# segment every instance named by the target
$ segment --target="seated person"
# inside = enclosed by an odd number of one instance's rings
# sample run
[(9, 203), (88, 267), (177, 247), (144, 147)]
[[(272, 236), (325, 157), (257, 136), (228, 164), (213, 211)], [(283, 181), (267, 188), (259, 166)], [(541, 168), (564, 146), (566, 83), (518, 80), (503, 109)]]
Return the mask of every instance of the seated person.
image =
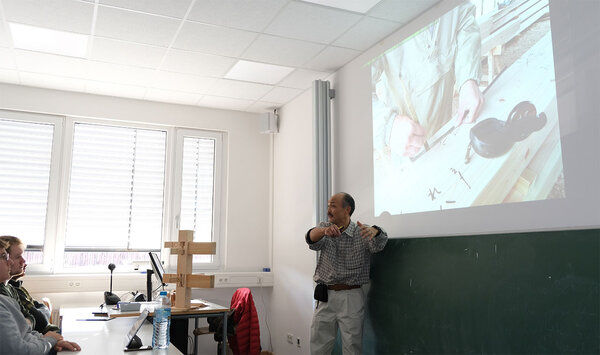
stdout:
[(18, 280), (25, 275), (26, 261), (23, 257), (26, 246), (19, 238), (12, 236), (1, 236), (0, 239), (8, 243), (8, 249), (9, 256), (13, 263), (10, 270), (11, 278), (6, 286), (0, 285), (0, 293), (16, 299), (19, 303), (23, 314), (31, 323), (32, 329), (46, 335), (47, 331), (59, 332), (59, 327), (49, 323), (50, 312), (45, 305), (39, 303), (32, 298), (27, 290), (22, 285), (22, 281)]
[[(49, 332), (45, 335), (31, 329), (20, 309), (18, 301), (6, 295), (0, 295), (0, 335), (0, 354), (19, 354), (23, 355), (34, 354), (49, 354), (52, 350), (57, 351), (77, 351), (81, 350), (78, 344), (64, 340), (59, 334), (53, 332)], [(10, 267), (13, 263), (9, 256), (7, 249), (9, 244), (0, 239), (0, 283), (4, 284), (11, 278), (10, 273)]]

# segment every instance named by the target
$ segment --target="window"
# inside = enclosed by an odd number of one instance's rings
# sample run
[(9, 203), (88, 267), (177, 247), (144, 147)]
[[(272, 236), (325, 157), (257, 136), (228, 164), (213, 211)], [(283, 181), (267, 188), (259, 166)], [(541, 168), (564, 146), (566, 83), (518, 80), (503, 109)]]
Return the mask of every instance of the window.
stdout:
[[(195, 241), (216, 241), (219, 250), (221, 196), (220, 169), (223, 163), (222, 133), (135, 124), (117, 124), (105, 121), (17, 113), (0, 111), (0, 234), (18, 235), (28, 246), (26, 253), (30, 272), (76, 272), (96, 270), (104, 272), (109, 262), (120, 266), (117, 271), (132, 270), (134, 261), (147, 261), (147, 251), (161, 251), (164, 241), (177, 239), (178, 228), (195, 230)], [(218, 256), (195, 256), (195, 266), (217, 268), (220, 258)]]
[(47, 226), (48, 212), (48, 206), (50, 198), (51, 171), (53, 151), (61, 149), (56, 138), (60, 139), (60, 132), (55, 134), (55, 129), (60, 119), (52, 116), (25, 114), (17, 112), (0, 111), (0, 223), (1, 229), (0, 234), (18, 236), (29, 243), (27, 257), (31, 263), (41, 263), (43, 259), (43, 247), (47, 231), (52, 229)]
[[(177, 192), (180, 196), (179, 217), (179, 225), (181, 230), (194, 230), (194, 242), (208, 242), (215, 241), (215, 235), (218, 235), (219, 217), (218, 210), (214, 207), (219, 204), (217, 198), (220, 194), (220, 166), (218, 157), (222, 156), (221, 134), (205, 132), (200, 136), (198, 131), (186, 130), (179, 130), (177, 136), (177, 147), (181, 157), (177, 165), (177, 171), (181, 172), (180, 183), (181, 190)], [(218, 265), (218, 251), (216, 256), (206, 255), (195, 255), (193, 261), (197, 263)], [(217, 242), (217, 251), (220, 246)]]
[(135, 260), (143, 260), (147, 258), (147, 251), (157, 251), (161, 249), (163, 214), (165, 169), (166, 131), (110, 126), (82, 123), (74, 123), (73, 143), (67, 211), (65, 246), (64, 267), (86, 266), (100, 264), (105, 264), (104, 260), (112, 259), (115, 264), (128, 264)]

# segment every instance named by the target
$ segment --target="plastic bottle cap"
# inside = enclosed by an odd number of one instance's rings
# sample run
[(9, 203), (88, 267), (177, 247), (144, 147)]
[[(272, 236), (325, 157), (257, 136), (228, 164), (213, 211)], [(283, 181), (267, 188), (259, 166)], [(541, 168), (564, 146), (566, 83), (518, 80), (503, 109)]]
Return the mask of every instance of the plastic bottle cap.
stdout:
[(166, 296), (167, 294), (167, 292), (165, 291), (160, 291), (159, 295), (162, 296)]

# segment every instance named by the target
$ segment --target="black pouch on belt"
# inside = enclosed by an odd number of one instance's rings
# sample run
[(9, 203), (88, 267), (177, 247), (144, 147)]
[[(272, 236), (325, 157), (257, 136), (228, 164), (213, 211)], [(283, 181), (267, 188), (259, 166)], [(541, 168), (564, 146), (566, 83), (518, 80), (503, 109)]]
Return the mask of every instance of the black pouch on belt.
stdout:
[(328, 300), (328, 291), (327, 286), (328, 285), (320, 283), (316, 285), (314, 293), (314, 299), (321, 302), (327, 302)]

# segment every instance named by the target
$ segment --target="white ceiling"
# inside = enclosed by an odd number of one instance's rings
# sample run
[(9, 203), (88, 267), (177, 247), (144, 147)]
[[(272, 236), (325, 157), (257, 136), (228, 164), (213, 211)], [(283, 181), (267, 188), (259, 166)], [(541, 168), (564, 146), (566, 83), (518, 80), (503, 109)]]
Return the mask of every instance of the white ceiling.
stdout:
[[(306, 0), (5, 0), (0, 0), (0, 82), (104, 95), (253, 112), (263, 112), (283, 105), (311, 87), (313, 79), (323, 79), (440, 0)], [(90, 36), (86, 58), (63, 56), (14, 48), (9, 22), (82, 34)], [(283, 79), (264, 78), (269, 84), (260, 83), (261, 75), (256, 72), (264, 63), (289, 67), (288, 71), (282, 69)], [(240, 62), (239, 68), (252, 68), (243, 81), (223, 78), (241, 60), (255, 63)], [(349, 6), (352, 11), (329, 6)]]

